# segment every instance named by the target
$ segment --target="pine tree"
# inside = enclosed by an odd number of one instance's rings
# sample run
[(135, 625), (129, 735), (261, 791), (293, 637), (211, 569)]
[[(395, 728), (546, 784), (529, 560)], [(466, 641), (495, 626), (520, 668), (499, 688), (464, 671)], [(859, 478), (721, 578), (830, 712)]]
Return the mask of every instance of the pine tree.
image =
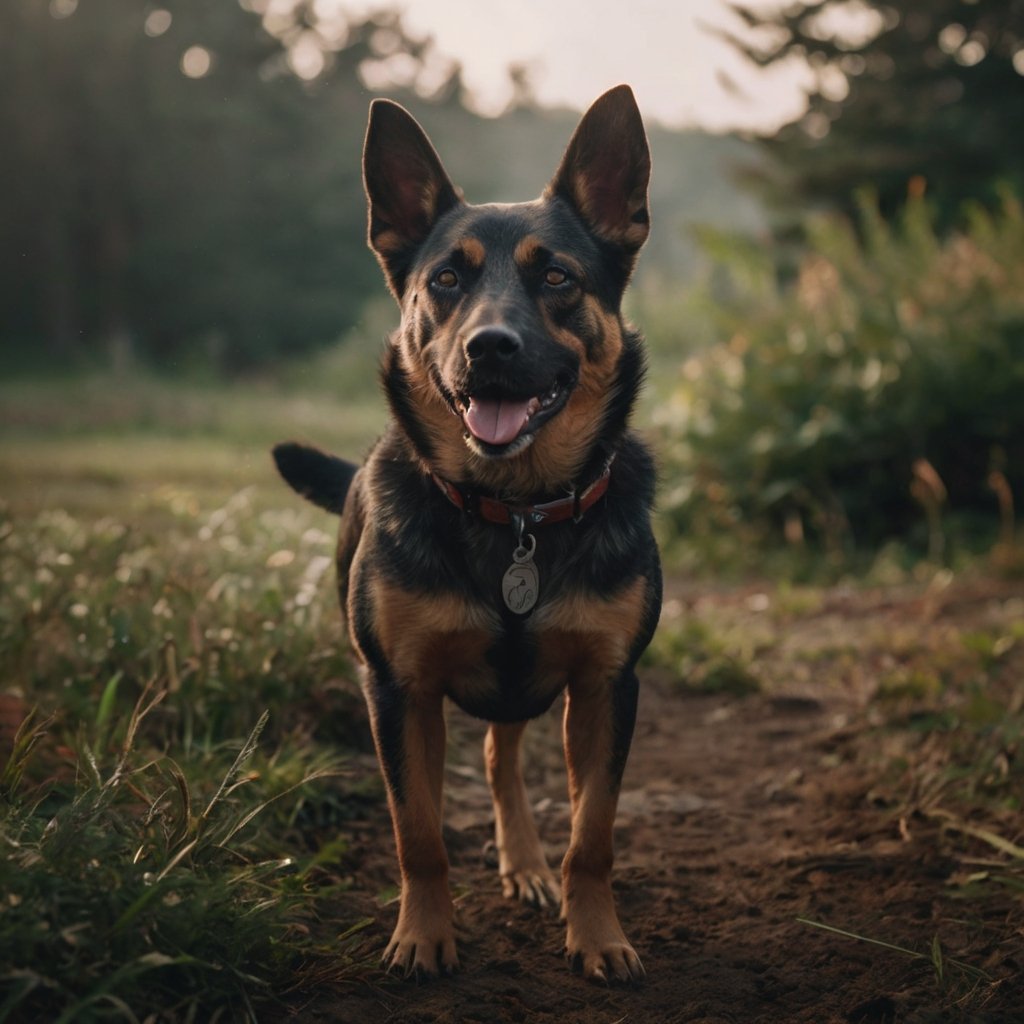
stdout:
[[(949, 223), (965, 199), (992, 200), (1001, 183), (1024, 191), (1024, 1), (1015, 0), (905, 0), (897, 4), (876, 0), (820, 0), (789, 5), (777, 14), (758, 13), (741, 5), (733, 6), (750, 30), (743, 42), (731, 37), (747, 57), (763, 68), (795, 56), (806, 61), (817, 75), (806, 114), (763, 142), (774, 159), (764, 182), (769, 197), (785, 206), (809, 205), (852, 210), (855, 190), (867, 184), (877, 193), (882, 213), (893, 213), (909, 195), (925, 193), (943, 223)], [(836, 20), (844, 14), (847, 30), (836, 29)]]

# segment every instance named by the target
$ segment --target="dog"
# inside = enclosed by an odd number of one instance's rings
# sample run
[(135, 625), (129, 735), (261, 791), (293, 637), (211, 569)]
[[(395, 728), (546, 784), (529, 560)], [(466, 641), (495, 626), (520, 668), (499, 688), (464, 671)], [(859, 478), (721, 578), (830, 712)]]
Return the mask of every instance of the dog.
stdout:
[[(401, 309), (401, 324), (387, 344), (380, 374), (393, 419), (360, 467), (293, 441), (273, 449), (279, 472), (296, 491), (341, 517), (337, 559), (340, 600), (362, 676), (375, 745), (386, 785), (402, 881), (397, 925), (383, 956), (384, 966), (420, 977), (453, 972), (458, 965), (442, 818), (446, 698), (488, 723), (484, 760), (493, 798), (500, 874), (504, 895), (541, 907), (561, 907), (569, 964), (592, 980), (637, 982), (645, 970), (619, 924), (611, 888), (613, 820), (635, 721), (638, 692), (635, 664), (653, 634), (661, 604), (661, 569), (650, 523), (655, 477), (652, 455), (627, 424), (646, 368), (641, 337), (622, 320), (621, 299), (648, 231), (649, 148), (639, 111), (628, 85), (601, 95), (579, 122), (554, 177), (537, 201), (469, 206), (452, 183), (423, 129), (401, 105), (380, 98), (371, 104), (363, 158), (370, 246)], [(564, 691), (564, 746), (572, 814), (570, 840), (558, 881), (546, 862), (521, 775), (520, 745), (526, 723), (545, 712)]]

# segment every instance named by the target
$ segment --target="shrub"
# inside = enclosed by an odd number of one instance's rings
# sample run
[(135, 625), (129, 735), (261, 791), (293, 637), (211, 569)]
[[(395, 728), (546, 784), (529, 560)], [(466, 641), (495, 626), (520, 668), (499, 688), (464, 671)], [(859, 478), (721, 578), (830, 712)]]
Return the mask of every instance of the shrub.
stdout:
[(676, 482), (662, 499), (676, 533), (734, 531), (746, 537), (808, 539), (831, 549), (871, 546), (896, 538), (942, 548), (941, 513), (947, 508), (969, 516), (1012, 515), (1012, 498), (1024, 480), (1024, 211), (1008, 193), (996, 213), (969, 207), (962, 231), (939, 238), (924, 200), (912, 199), (898, 223), (885, 224), (871, 198), (862, 195), (859, 229), (834, 215), (810, 221), (807, 248), (791, 281), (779, 283), (775, 262), (751, 243), (709, 237), (729, 274), (716, 276), (728, 339), (688, 358), (661, 417), (667, 440), (667, 475)]

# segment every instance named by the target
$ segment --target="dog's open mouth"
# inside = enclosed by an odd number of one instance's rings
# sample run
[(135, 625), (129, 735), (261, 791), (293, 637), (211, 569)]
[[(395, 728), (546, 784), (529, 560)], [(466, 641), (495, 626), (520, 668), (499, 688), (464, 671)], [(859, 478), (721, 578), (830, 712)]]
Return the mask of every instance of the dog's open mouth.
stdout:
[(540, 427), (560, 411), (567, 401), (572, 388), (572, 381), (559, 379), (542, 395), (522, 398), (486, 393), (461, 397), (458, 403), (470, 445), (488, 455), (512, 454), (526, 446)]

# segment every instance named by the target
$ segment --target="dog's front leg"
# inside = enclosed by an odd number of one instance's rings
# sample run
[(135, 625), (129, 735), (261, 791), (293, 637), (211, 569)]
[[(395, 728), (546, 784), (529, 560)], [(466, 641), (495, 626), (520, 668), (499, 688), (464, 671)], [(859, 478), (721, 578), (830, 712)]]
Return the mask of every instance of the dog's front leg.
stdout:
[(496, 843), (499, 855), (499, 867), (504, 895), (540, 908), (557, 908), (560, 901), (558, 884), (546, 861), (523, 781), (520, 760), (521, 741), (526, 722), (509, 724), (491, 723), (485, 739), (485, 765), (494, 803)]
[(401, 902), (396, 928), (382, 958), (387, 969), (401, 969), (407, 974), (436, 975), (440, 969), (449, 973), (458, 967), (454, 933), (452, 904), (448, 884), (448, 861), (442, 838), (442, 785), (446, 734), (441, 694), (421, 694), (374, 673), (367, 678), (366, 690), (374, 737), (387, 788), (402, 879)]
[(615, 910), (610, 878), (613, 861), (612, 834), (621, 780), (631, 741), (637, 706), (637, 680), (631, 669), (610, 680), (580, 679), (569, 684), (564, 719), (564, 737), (572, 813), (571, 841), (562, 866), (564, 902), (562, 911), (567, 923), (566, 955), (573, 966), (581, 969), (586, 977), (601, 980), (639, 981), (644, 975), (642, 963), (623, 933)]

